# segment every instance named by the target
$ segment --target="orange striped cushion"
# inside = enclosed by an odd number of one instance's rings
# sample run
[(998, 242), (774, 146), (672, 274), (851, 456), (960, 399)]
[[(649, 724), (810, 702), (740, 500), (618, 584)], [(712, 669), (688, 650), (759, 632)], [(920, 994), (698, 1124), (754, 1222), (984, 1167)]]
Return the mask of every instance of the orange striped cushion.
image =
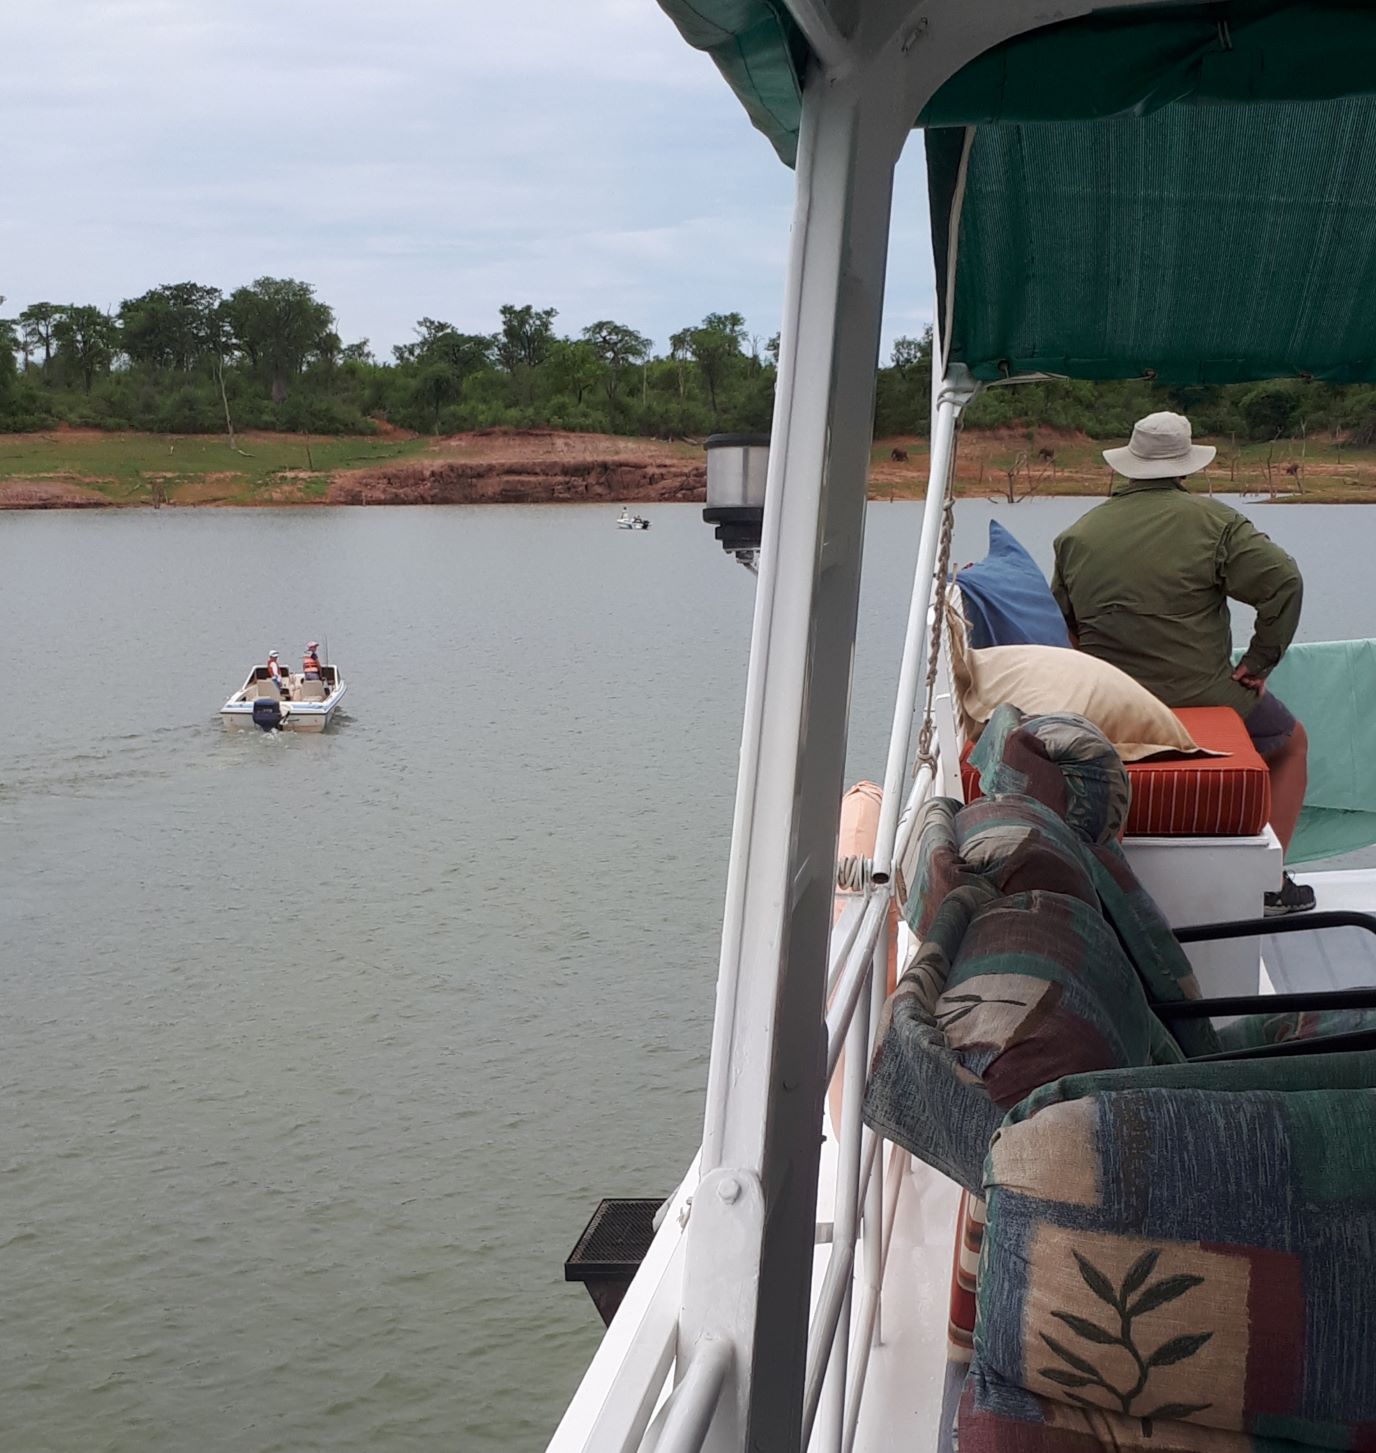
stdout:
[[(1126, 764), (1133, 797), (1125, 830), (1127, 836), (1251, 836), (1262, 832), (1270, 814), (1269, 770), (1253, 746), (1243, 721), (1230, 707), (1178, 708), (1176, 712), (1186, 730), (1200, 746), (1226, 755), (1210, 757), (1183, 757), (1173, 754)], [(962, 784), (967, 803), (980, 795), (977, 773), (966, 760), (968, 745), (961, 764)]]

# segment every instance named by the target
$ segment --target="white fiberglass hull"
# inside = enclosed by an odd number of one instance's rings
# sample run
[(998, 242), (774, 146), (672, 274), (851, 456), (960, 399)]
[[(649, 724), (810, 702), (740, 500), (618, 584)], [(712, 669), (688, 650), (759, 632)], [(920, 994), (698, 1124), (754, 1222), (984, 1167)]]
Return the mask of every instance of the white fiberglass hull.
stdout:
[[(330, 724), (347, 688), (347, 684), (341, 684), (332, 695), (323, 702), (284, 702), (280, 729), (305, 732), (323, 732)], [(253, 702), (230, 701), (225, 704), (220, 713), (223, 725), (229, 730), (258, 729), (253, 720)]]
[[(302, 732), (322, 732), (330, 725), (347, 690), (347, 685), (336, 666), (328, 665), (322, 668), (323, 681), (292, 675), (283, 676), (284, 690), (273, 681), (267, 680), (262, 668), (255, 668), (242, 687), (226, 701), (219, 714), (225, 730), (284, 730)], [(262, 720), (255, 719), (255, 705), (260, 702), (272, 703), (268, 712), (259, 714)]]

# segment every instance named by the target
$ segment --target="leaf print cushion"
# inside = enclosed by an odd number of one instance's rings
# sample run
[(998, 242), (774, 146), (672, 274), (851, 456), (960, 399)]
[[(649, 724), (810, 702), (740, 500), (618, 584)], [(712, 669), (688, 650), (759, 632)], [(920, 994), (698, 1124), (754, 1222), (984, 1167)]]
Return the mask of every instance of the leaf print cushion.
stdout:
[[(986, 1169), (987, 1220), (977, 1291), (975, 1356), (958, 1419), (961, 1451), (1005, 1448), (1186, 1450), (1376, 1448), (1376, 1263), (1376, 1091), (1369, 1089), (1234, 1092), (1156, 1087), (1102, 1092), (1017, 1107), (994, 1137)], [(1133, 1075), (1120, 1071), (1111, 1078), (1129, 1086)]]

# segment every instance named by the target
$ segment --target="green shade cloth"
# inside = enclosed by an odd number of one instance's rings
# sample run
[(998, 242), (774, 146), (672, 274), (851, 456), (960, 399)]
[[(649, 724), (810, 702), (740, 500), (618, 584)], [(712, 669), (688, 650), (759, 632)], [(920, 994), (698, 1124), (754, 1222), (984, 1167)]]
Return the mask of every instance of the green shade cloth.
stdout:
[[(1236, 0), (1222, 4), (1184, 4), (1076, 19), (1043, 28), (990, 49), (943, 84), (916, 123), (925, 127), (1094, 118), (1151, 111), (1179, 100), (1238, 102), (1327, 99), (1368, 93), (1376, 83), (1370, 59), (1376, 38), (1376, 15), (1359, 0), (1321, 0), (1303, 5), (1279, 0)], [(687, 43), (711, 56), (752, 120), (788, 165), (796, 159), (803, 81), (810, 59), (809, 47), (781, 0), (659, 0)], [(843, 18), (852, 7), (838, 4), (836, 10)]]
[[(1221, 4), (1183, 4), (1074, 18), (993, 47), (945, 82), (916, 121), (926, 129), (938, 306), (944, 310), (950, 224), (965, 126), (976, 126), (960, 224), (953, 317), (941, 319), (952, 357), (985, 381), (1039, 371), (1095, 380), (1148, 375), (1164, 382), (1227, 382), (1275, 376), (1310, 376), (1334, 382), (1376, 381), (1376, 9), (1353, 0), (1235, 0)], [(755, 123), (789, 165), (796, 157), (804, 77), (811, 62), (808, 45), (780, 0), (659, 0), (688, 43), (710, 54)]]
[(782, 160), (792, 166), (796, 155), (801, 108), (802, 78), (808, 62), (809, 47), (783, 4), (775, 0), (660, 0), (661, 7), (677, 26), (685, 42), (711, 56), (755, 125), (770, 141)]
[(1376, 15), (1362, 0), (1326, 0), (1302, 5), (1290, 0), (1237, 0), (1222, 4), (1184, 4), (1095, 15), (1048, 26), (992, 48), (971, 62), (939, 89), (918, 120), (924, 128), (1097, 119), (1128, 114), (1145, 115), (1180, 101), (1198, 104), (1330, 100), (1372, 91), (1371, 57), (1376, 38)]
[(1309, 776), (1304, 805), (1286, 861), (1290, 864), (1312, 861), (1376, 845), (1376, 716), (1369, 703), (1370, 683), (1376, 679), (1376, 640), (1293, 644), (1268, 679), (1268, 685), (1304, 725), (1309, 741)]
[[(1337, 383), (1376, 379), (1376, 102), (1360, 99), (1252, 106), (1176, 105), (1142, 118), (982, 128), (974, 133), (959, 238), (950, 356), (984, 381), (1037, 371), (1090, 379), (1148, 376), (1169, 383), (1218, 383), (1274, 376), (1310, 376)], [(939, 289), (944, 298), (945, 232), (940, 220), (965, 133), (937, 132), (927, 136)]]

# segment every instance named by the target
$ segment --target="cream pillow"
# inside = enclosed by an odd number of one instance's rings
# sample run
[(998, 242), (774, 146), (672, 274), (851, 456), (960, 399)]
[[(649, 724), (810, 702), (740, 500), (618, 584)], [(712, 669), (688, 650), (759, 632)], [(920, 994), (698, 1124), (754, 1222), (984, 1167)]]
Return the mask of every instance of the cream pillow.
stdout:
[(951, 629), (951, 658), (955, 692), (967, 737), (975, 741), (998, 705), (1009, 703), (1027, 714), (1070, 713), (1085, 717), (1103, 732), (1126, 763), (1164, 752), (1207, 754), (1190, 737), (1179, 720), (1167, 706), (1118, 668), (1074, 649), (1037, 645), (1022, 645), (972, 649), (965, 645), (962, 631)]

